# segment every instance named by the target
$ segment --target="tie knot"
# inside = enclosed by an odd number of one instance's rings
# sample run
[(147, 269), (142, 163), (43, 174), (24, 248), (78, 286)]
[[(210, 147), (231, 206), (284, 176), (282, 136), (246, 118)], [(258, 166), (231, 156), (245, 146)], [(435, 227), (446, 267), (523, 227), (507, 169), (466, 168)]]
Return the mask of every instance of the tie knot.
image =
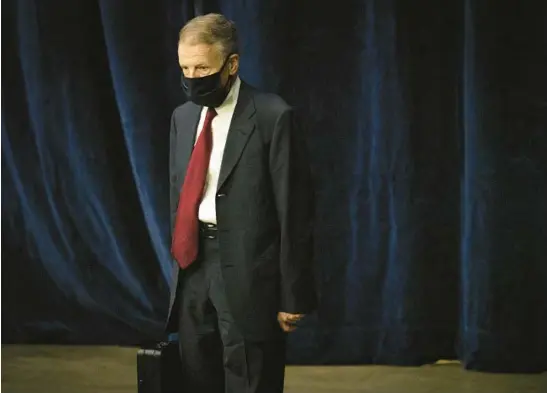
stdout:
[(213, 108), (208, 108), (207, 114), (206, 115), (206, 119), (210, 121), (214, 118), (217, 114), (216, 110)]

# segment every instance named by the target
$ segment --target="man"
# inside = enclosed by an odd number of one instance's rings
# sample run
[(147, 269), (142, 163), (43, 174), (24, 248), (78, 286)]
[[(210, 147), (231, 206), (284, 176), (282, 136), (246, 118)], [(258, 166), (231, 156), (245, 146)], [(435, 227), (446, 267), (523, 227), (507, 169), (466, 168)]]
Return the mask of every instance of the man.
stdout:
[(285, 336), (304, 315), (312, 311), (316, 305), (312, 267), (312, 227), (313, 203), (309, 168), (300, 131), (297, 127), (293, 110), (278, 96), (259, 92), (238, 78), (239, 59), (236, 26), (222, 15), (208, 14), (189, 21), (180, 32), (178, 48), (179, 63), (182, 71), (182, 87), (190, 101), (175, 109), (172, 116), (170, 140), (170, 158), (172, 231), (172, 252), (175, 262), (167, 331), (179, 333), (185, 392), (207, 393), (283, 392)]

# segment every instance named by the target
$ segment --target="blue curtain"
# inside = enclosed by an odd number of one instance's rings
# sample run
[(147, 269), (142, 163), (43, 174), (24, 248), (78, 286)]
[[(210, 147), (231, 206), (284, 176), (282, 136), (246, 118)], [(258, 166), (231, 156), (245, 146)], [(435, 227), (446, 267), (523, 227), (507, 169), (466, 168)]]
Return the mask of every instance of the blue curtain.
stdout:
[(448, 1), (357, 0), (340, 3), (310, 1), (123, 1), (13, 0), (3, 3), (2, 126), (2, 176), (3, 342), (104, 343), (131, 344), (159, 336), (167, 310), (169, 277), (168, 138), (170, 113), (185, 100), (180, 91), (176, 49), (179, 29), (191, 16), (220, 11), (238, 23), (242, 44), (241, 78), (257, 87), (278, 93), (299, 109), (304, 118), (317, 188), (316, 249), (321, 306), (290, 339), (289, 360), (293, 363), (322, 364), (368, 363), (418, 365), (444, 358), (460, 358), (465, 368), (478, 370), (535, 372), (547, 369), (547, 43), (545, 2)]

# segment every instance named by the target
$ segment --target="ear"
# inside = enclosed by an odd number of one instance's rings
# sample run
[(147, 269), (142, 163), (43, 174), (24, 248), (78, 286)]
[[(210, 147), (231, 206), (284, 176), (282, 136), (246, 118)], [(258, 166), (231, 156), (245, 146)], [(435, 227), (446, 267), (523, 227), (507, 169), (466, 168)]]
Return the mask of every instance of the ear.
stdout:
[(239, 55), (237, 54), (232, 54), (230, 57), (228, 66), (230, 75), (234, 75), (238, 72), (239, 66)]

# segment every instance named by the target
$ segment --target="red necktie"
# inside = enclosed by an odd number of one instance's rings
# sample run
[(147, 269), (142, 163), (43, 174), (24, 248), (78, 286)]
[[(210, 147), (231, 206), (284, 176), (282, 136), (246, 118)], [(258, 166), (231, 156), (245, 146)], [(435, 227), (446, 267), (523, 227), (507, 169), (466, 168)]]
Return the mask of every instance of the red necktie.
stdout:
[(203, 126), (202, 131), (192, 152), (184, 182), (180, 194), (172, 241), (172, 254), (174, 258), (179, 264), (182, 269), (186, 268), (196, 259), (198, 252), (199, 231), (198, 224), (198, 209), (204, 192), (209, 163), (212, 147), (212, 138), (211, 123), (216, 114), (215, 109), (209, 108)]

